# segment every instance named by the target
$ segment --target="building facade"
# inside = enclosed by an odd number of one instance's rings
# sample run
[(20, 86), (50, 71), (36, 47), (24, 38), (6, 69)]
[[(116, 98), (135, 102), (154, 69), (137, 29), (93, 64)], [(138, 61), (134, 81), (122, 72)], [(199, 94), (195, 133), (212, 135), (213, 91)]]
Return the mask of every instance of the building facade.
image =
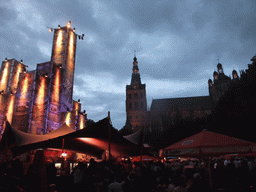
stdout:
[(27, 71), (26, 66), (22, 61), (18, 61), (15, 59), (5, 59), (2, 63), (0, 74), (0, 130), (2, 135), (5, 122), (7, 121), (15, 128), (24, 132), (35, 134), (46, 134), (60, 127), (64, 122), (74, 129), (80, 129), (85, 127), (86, 125), (87, 116), (85, 112), (81, 112), (81, 102), (73, 100), (73, 93), (74, 75), (77, 35), (74, 29), (71, 29), (71, 22), (66, 26), (57, 28), (53, 30), (54, 32), (51, 61), (48, 62), (37, 64), (37, 68), (31, 71)]
[(150, 109), (147, 110), (146, 101), (146, 85), (141, 83), (141, 81), (138, 66), (137, 58), (134, 57), (132, 78), (131, 80), (131, 84), (126, 86), (126, 111), (127, 117), (126, 124), (121, 131), (123, 134), (133, 133), (140, 129), (144, 127), (149, 133), (156, 130), (161, 131), (169, 127), (166, 126), (174, 125), (177, 121), (184, 119), (190, 118), (195, 119), (199, 117), (204, 117), (211, 113), (212, 107), (217, 103), (220, 98), (228, 89), (231, 83), (240, 80), (236, 70), (232, 71), (232, 78), (225, 75), (223, 69), (222, 64), (218, 63), (217, 66), (217, 71), (213, 71), (213, 82), (210, 78), (208, 81), (209, 95), (205, 96), (189, 97), (174, 98), (158, 99), (153, 99), (151, 104)]

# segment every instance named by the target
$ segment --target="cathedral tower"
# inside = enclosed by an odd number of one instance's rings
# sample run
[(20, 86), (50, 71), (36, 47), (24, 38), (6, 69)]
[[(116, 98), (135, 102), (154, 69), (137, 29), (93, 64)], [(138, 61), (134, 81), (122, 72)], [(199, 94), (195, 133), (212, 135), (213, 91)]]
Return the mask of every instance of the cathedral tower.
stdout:
[(146, 126), (147, 118), (147, 110), (146, 93), (145, 84), (141, 84), (140, 74), (139, 71), (137, 59), (138, 58), (134, 57), (131, 84), (126, 86), (126, 109), (127, 121), (129, 121), (132, 126), (133, 133), (134, 132), (135, 132), (141, 128), (143, 128)]

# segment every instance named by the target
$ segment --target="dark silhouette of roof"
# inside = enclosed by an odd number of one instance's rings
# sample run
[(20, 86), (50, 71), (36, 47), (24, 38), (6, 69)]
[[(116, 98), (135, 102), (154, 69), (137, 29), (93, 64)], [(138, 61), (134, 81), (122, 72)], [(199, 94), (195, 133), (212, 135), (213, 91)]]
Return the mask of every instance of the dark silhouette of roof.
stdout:
[(186, 109), (205, 108), (210, 108), (213, 106), (213, 102), (211, 97), (209, 96), (199, 96), (197, 97), (191, 97), (175, 98), (159, 99), (155, 99), (152, 101), (151, 110), (151, 111), (158, 110), (163, 110), (172, 109), (176, 110), (180, 108), (181, 109)]

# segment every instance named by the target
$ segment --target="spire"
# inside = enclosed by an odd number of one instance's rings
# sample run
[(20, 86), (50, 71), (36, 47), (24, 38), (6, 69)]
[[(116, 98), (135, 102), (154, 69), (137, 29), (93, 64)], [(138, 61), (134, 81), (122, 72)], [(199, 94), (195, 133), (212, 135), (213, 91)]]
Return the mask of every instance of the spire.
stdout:
[(142, 85), (141, 84), (140, 76), (139, 72), (138, 63), (136, 56), (136, 50), (134, 53), (133, 66), (133, 70), (132, 68), (133, 73), (132, 74), (131, 85), (136, 86)]

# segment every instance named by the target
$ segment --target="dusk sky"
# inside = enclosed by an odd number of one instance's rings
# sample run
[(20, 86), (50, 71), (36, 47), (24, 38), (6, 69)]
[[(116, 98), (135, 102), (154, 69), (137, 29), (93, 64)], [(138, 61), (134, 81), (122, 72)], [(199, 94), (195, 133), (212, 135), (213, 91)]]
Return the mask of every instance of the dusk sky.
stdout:
[(36, 64), (49, 61), (51, 57), (53, 34), (48, 31), (47, 27), (55, 28), (59, 25), (64, 26), (70, 21), (72, 28), (76, 28), (76, 34), (85, 34), (84, 41), (77, 41), (74, 91), (73, 100), (81, 100), (82, 110), (86, 110), (88, 118), (97, 121), (107, 117), (109, 110), (111, 117), (112, 123), (115, 128), (120, 129), (125, 125), (126, 117), (125, 105), (126, 93), (126, 85), (130, 84), (133, 64), (134, 51), (135, 49), (142, 83), (146, 85), (147, 104), (149, 108), (153, 99), (198, 96), (205, 96), (209, 95), (207, 82), (217, 68), (218, 59), (223, 66), (223, 70), (226, 75), (231, 75), (233, 69), (240, 70), (248, 68), (247, 64), (251, 63), (250, 59), (256, 54), (256, 0), (245, 1), (233, 0), (120, 0), (74, 0), (70, 1), (58, 0), (0, 0), (0, 60), (15, 58), (19, 60), (23, 59), (23, 63), (29, 66), (28, 70), (36, 70)]

